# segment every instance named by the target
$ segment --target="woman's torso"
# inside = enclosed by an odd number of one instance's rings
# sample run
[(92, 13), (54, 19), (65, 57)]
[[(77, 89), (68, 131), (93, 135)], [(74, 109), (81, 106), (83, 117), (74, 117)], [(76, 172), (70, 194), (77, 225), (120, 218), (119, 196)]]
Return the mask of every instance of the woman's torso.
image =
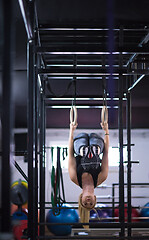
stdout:
[(77, 179), (80, 187), (82, 188), (82, 174), (83, 176), (86, 172), (86, 177), (88, 173), (90, 176), (91, 174), (93, 181), (94, 185), (94, 189), (97, 186), (98, 176), (101, 171), (101, 167), (99, 163), (98, 166), (98, 167), (93, 164), (90, 164), (89, 166), (89, 163), (87, 168), (84, 168), (81, 163), (81, 158), (83, 158), (79, 155), (80, 156), (76, 156), (77, 170), (76, 168), (77, 172)]

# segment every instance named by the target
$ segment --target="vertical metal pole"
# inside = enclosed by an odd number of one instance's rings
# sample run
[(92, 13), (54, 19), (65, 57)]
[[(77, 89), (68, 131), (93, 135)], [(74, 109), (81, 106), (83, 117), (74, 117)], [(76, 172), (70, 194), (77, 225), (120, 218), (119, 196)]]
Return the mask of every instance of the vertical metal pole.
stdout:
[[(119, 108), (118, 113), (119, 137), (119, 154), (120, 158), (119, 169), (119, 220), (121, 224), (121, 231), (120, 235), (122, 238), (125, 234), (124, 217), (124, 176), (123, 157), (123, 78), (122, 71), (119, 75)], [(124, 28), (120, 27), (120, 40), (119, 38), (120, 43), (120, 47), (122, 47), (123, 43), (123, 29)], [(119, 60), (119, 66), (120, 70), (122, 70), (123, 64), (123, 58), (122, 53), (120, 53)]]
[[(36, 158), (35, 165), (35, 204), (35, 213), (34, 217), (35, 221), (35, 235), (38, 236), (38, 162), (39, 156), (38, 152), (39, 140), (38, 134), (39, 118), (39, 92), (38, 75), (37, 71), (38, 65), (38, 57), (36, 53), (35, 55), (35, 160)], [(35, 34), (35, 45), (37, 45), (37, 31)]]
[[(41, 92), (41, 103), (40, 109), (41, 107), (40, 118), (40, 222), (44, 222), (45, 220), (45, 111), (44, 94), (44, 85), (43, 88), (43, 92)], [(45, 227), (41, 225), (40, 228), (40, 236), (44, 236), (45, 232)]]
[(4, 235), (4, 233), (11, 233), (10, 205), (10, 182), (11, 178), (10, 167), (10, 161), (12, 157), (12, 126), (13, 122), (12, 99), (12, 47), (14, 42), (13, 39), (14, 35), (13, 14), (13, 4), (12, 0), (7, 1), (3, 0), (2, 2), (3, 10), (3, 36), (0, 37), (3, 38), (3, 50), (2, 81), (2, 91), (3, 89), (2, 98), (2, 164), (1, 169), (2, 167), (1, 175), (2, 173), (1, 184), (2, 191), (1, 194), (1, 198), (2, 203), (1, 210), (1, 219), (2, 217), (1, 226), (1, 231)]
[(115, 211), (115, 198), (114, 200), (115, 196), (115, 184), (112, 184), (112, 216), (113, 218), (115, 214), (114, 209)]
[(34, 211), (33, 207), (34, 201), (34, 179), (35, 157), (35, 84), (34, 65), (34, 55), (33, 57), (34, 42), (33, 40), (29, 40), (28, 45), (28, 237), (33, 240), (33, 233), (34, 229), (33, 224), (33, 217)]
[[(35, 40), (31, 38), (28, 42), (27, 51), (28, 55), (27, 56), (27, 68), (28, 88), (28, 237), (30, 240), (34, 240), (36, 238), (35, 221), (35, 180), (36, 152), (35, 135), (36, 129), (35, 125), (36, 119), (36, 113), (35, 102), (36, 93), (35, 95), (36, 90), (35, 73), (35, 53), (34, 55)], [(32, 29), (34, 29), (34, 1), (29, 1), (28, 6), (28, 11), (30, 15)]]
[(110, 121), (112, 124), (115, 120), (114, 115), (114, 103), (113, 98), (115, 94), (115, 81), (113, 77), (114, 67), (114, 54), (113, 54), (115, 46), (115, 42), (114, 31), (114, 0), (108, 0), (106, 1), (107, 5), (107, 25), (109, 30), (108, 31), (107, 48), (110, 53), (108, 56), (108, 60), (109, 66), (108, 70), (109, 74), (109, 78), (107, 84), (108, 82), (108, 89), (109, 97), (111, 97), (110, 106), (111, 106), (110, 113)]
[[(127, 155), (128, 159), (127, 172), (127, 203), (128, 201), (127, 209), (128, 223), (131, 223), (131, 214), (132, 210), (131, 203), (131, 93), (129, 90), (127, 93), (127, 106), (126, 110), (127, 116)], [(128, 236), (131, 236), (131, 228), (128, 224)], [(130, 78), (128, 78), (127, 81), (127, 86), (129, 89), (130, 85)]]

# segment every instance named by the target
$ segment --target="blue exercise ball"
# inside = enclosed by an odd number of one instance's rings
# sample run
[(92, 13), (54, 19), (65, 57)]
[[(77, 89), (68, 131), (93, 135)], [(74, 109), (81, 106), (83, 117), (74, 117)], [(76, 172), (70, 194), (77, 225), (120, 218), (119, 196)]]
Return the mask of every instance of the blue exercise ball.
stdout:
[(110, 219), (112, 216), (112, 210), (110, 209), (105, 208), (108, 207), (107, 205), (103, 204), (97, 204), (96, 207), (96, 211), (98, 212), (96, 212), (93, 210), (90, 211), (90, 222), (109, 222), (112, 220)]
[[(70, 209), (72, 206), (68, 204), (63, 204), (59, 215), (54, 215), (52, 209), (49, 210), (46, 216), (46, 222), (49, 223), (74, 223), (79, 222), (79, 218), (78, 214), (75, 209)], [(58, 236), (62, 236), (71, 234), (71, 226), (69, 225), (48, 225), (47, 223), (47, 228), (48, 228), (50, 232)]]
[[(148, 217), (149, 218), (149, 202), (145, 204), (144, 207), (144, 209), (143, 207), (140, 213), (140, 216), (143, 217)], [(149, 219), (144, 219), (141, 221), (144, 221), (149, 222)]]
[(15, 211), (17, 212), (14, 212), (12, 216), (12, 220), (27, 220), (28, 217), (27, 216), (24, 212), (20, 211)]

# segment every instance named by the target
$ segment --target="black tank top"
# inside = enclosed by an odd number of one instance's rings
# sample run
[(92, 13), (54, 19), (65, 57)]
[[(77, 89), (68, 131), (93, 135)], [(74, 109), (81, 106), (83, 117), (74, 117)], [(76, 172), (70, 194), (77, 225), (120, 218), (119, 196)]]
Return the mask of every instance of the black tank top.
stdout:
[(89, 168), (84, 170), (84, 169), (81, 164), (81, 158), (83, 157), (79, 156), (76, 156), (77, 170), (77, 176), (78, 182), (80, 187), (82, 188), (82, 175), (85, 171), (86, 172), (90, 173), (93, 179), (94, 185), (94, 189), (97, 185), (98, 175), (101, 171), (101, 167), (100, 164), (98, 168), (93, 168), (91, 164), (89, 167)]

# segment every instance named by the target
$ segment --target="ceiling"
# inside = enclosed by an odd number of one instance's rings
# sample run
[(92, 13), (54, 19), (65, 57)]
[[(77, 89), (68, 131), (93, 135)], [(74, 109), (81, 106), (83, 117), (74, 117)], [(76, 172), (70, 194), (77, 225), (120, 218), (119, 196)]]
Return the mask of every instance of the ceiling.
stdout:
[[(41, 80), (45, 83), (46, 123), (47, 128), (69, 128), (69, 111), (72, 104), (72, 99), (76, 98), (76, 105), (78, 109), (78, 128), (99, 128), (101, 112), (101, 108), (103, 104), (103, 85), (107, 94), (107, 104), (109, 108), (109, 128), (118, 128), (118, 116), (119, 78), (123, 78), (123, 119), (124, 129), (126, 126), (126, 94), (128, 87), (132, 86), (137, 79), (142, 78), (135, 87), (131, 90), (132, 108), (132, 128), (149, 128), (149, 77), (148, 73), (149, 61), (149, 55), (145, 53), (149, 50), (148, 36), (149, 26), (148, 0), (136, 1), (138, 0), (124, 1), (101, 0), (83, 1), (37, 0), (36, 4), (38, 24), (38, 46), (36, 50), (39, 59), (38, 68)], [(14, 71), (13, 80), (14, 124), (16, 128), (27, 128), (27, 103), (28, 99), (27, 80), (27, 35), (18, 2), (15, 0), (15, 56), (13, 64)], [(106, 54), (106, 52), (113, 52), (116, 54)], [(125, 52), (125, 54), (116, 53), (121, 51)]]

